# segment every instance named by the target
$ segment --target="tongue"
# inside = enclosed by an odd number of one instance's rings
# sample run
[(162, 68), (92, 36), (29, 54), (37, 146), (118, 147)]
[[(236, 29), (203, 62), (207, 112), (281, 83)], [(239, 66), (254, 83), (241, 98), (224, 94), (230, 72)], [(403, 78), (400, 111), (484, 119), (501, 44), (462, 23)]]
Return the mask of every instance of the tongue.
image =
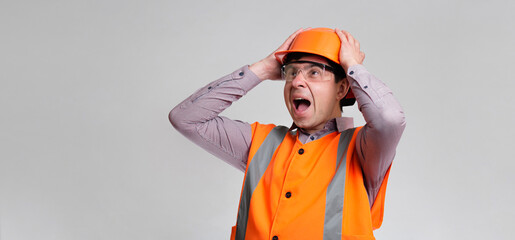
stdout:
[(297, 106), (298, 111), (304, 111), (308, 108), (310, 104), (309, 103), (305, 101), (301, 101), (298, 106), (298, 108)]

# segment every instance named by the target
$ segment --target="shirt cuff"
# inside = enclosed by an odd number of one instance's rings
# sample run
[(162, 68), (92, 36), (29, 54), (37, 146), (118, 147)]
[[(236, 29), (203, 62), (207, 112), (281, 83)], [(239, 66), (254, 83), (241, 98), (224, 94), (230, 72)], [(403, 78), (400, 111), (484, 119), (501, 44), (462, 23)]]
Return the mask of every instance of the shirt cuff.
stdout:
[(358, 64), (351, 66), (347, 71), (346, 75), (350, 77), (353, 80), (357, 81), (360, 86), (363, 86), (363, 81), (360, 81), (359, 75), (364, 72), (366, 72), (368, 73), (367, 69), (362, 65), (361, 64)]
[(370, 73), (363, 65), (358, 64), (350, 67), (347, 72), (348, 79), (349, 83), (352, 88), (358, 102), (359, 103), (357, 94), (361, 95), (360, 90), (367, 96), (371, 99), (374, 104), (378, 107), (384, 105), (383, 97), (387, 94), (391, 93), (391, 91), (385, 84)]
[(232, 79), (237, 81), (243, 91), (246, 93), (259, 84), (261, 81), (257, 75), (255, 75), (255, 73), (250, 70), (248, 65), (246, 65), (230, 74)]

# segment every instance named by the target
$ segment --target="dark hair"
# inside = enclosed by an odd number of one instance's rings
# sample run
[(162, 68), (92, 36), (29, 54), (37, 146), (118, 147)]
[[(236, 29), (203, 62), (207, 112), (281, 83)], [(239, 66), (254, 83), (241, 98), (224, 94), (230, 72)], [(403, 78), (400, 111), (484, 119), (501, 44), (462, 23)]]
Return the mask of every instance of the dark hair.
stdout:
[[(293, 61), (298, 60), (303, 57), (310, 56), (318, 56), (323, 58), (326, 59), (329, 65), (333, 70), (333, 72), (335, 76), (335, 82), (337, 83), (343, 80), (346, 76), (345, 71), (341, 65), (337, 63), (330, 60), (329, 59), (319, 55), (309, 53), (297, 52), (293, 52), (286, 55), (283, 62), (286, 64)], [(356, 99), (348, 99), (345, 98), (341, 99), (339, 104), (341, 109), (345, 106), (350, 106), (354, 104), (355, 100)]]

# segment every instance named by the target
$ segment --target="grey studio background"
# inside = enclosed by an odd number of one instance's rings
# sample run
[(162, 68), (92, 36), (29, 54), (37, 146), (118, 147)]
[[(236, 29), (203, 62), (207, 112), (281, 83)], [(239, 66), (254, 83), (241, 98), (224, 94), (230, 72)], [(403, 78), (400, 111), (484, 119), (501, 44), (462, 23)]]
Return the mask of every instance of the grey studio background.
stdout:
[[(301, 27), (338, 27), (350, 31), (360, 42), (367, 56), (364, 64), (370, 71), (388, 84), (404, 107), (408, 123), (391, 172), (383, 227), (374, 234), (379, 239), (512, 239), (515, 219), (514, 168), (514, 86), (515, 1), (210, 1), (95, 1), (21, 1), (0, 2), (0, 240), (54, 239), (228, 239), (231, 227), (235, 222), (243, 174), (192, 144), (172, 128), (166, 116), (173, 107), (200, 87), (242, 66), (259, 60), (275, 50), (292, 32)], [(289, 125), (291, 120), (284, 106), (281, 83), (268, 81), (261, 84), (226, 111), (224, 115), (245, 121)], [(345, 110), (345, 116), (354, 116), (356, 125), (365, 123), (355, 108)]]

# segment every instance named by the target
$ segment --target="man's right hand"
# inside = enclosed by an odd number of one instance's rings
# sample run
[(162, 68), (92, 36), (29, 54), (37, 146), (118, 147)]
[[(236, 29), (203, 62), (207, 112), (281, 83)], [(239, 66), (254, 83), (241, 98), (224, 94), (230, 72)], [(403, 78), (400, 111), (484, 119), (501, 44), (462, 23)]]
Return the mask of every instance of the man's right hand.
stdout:
[(291, 44), (297, 35), (301, 32), (308, 29), (303, 29), (301, 28), (288, 37), (287, 39), (280, 47), (265, 58), (251, 65), (249, 69), (253, 72), (262, 80), (270, 79), (271, 80), (277, 80), (281, 79), (281, 74), (280, 70), (281, 66), (279, 62), (275, 59), (275, 52), (288, 50)]
[(346, 73), (350, 67), (357, 64), (363, 64), (364, 59), (366, 55), (360, 49), (360, 45), (359, 41), (354, 38), (350, 33), (344, 30), (336, 29), (334, 30), (340, 39), (341, 43), (339, 55), (340, 64), (344, 69)]

